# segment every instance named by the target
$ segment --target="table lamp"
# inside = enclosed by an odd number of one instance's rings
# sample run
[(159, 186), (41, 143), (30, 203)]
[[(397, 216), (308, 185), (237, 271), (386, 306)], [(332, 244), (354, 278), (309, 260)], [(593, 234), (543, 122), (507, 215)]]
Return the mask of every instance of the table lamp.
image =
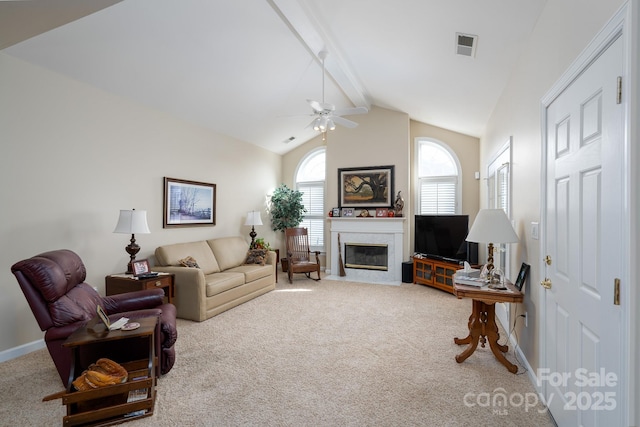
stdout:
[(500, 244), (505, 243), (514, 243), (520, 241), (503, 209), (481, 209), (478, 214), (467, 236), (466, 241), (478, 243), (488, 243), (487, 270), (490, 274), (494, 267), (493, 260), (494, 243)]
[(251, 226), (251, 232), (249, 233), (251, 240), (250, 248), (254, 248), (255, 238), (257, 234), (254, 227), (256, 225), (263, 225), (259, 211), (249, 211), (247, 215), (245, 223), (246, 226)]
[(140, 246), (136, 244), (135, 238), (135, 234), (149, 234), (150, 232), (147, 222), (146, 211), (133, 209), (131, 210), (120, 210), (119, 220), (114, 231), (116, 233), (131, 234), (130, 244), (125, 247), (126, 252), (130, 255), (130, 261), (127, 265), (127, 274), (132, 274), (133, 270), (132, 265), (135, 259), (136, 254), (140, 251)]

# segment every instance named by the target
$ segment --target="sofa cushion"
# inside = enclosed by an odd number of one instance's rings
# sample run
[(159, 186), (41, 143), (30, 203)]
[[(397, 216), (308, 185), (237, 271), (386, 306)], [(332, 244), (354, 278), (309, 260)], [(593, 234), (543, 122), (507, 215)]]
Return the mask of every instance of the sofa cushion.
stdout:
[(220, 272), (205, 276), (205, 284), (206, 282), (205, 292), (207, 297), (211, 297), (220, 293), (244, 284), (245, 282), (245, 276), (240, 272)]
[(265, 265), (266, 261), (267, 249), (251, 249), (247, 252), (247, 256), (244, 264), (254, 264)]
[(249, 245), (242, 237), (237, 236), (235, 237), (227, 237), (207, 240), (207, 242), (214, 254), (220, 269), (222, 271), (244, 264), (249, 246)]
[(226, 271), (230, 272), (243, 273), (245, 282), (248, 283), (273, 274), (274, 265), (266, 265), (254, 264), (250, 265), (246, 264), (231, 269)]
[(204, 241), (198, 241), (196, 242), (172, 244), (158, 247), (155, 252), (156, 259), (159, 264), (163, 266), (181, 266), (180, 261), (190, 256), (195, 259), (205, 275), (221, 271), (220, 268), (212, 251), (208, 244)]

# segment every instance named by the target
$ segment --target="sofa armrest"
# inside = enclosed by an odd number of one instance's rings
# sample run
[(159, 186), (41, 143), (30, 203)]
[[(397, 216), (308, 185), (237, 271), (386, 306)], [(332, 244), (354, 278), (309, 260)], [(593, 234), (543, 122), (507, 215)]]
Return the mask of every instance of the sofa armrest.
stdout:
[(266, 264), (269, 265), (273, 265), (273, 269), (274, 281), (275, 281), (277, 265), (277, 255), (275, 251), (268, 251), (267, 253), (267, 257)]
[(197, 321), (202, 321), (206, 320), (206, 283), (203, 271), (199, 268), (193, 268), (177, 266), (154, 266), (153, 271), (172, 273), (175, 275), (174, 285), (175, 297), (172, 302), (176, 306), (177, 312), (177, 317)]

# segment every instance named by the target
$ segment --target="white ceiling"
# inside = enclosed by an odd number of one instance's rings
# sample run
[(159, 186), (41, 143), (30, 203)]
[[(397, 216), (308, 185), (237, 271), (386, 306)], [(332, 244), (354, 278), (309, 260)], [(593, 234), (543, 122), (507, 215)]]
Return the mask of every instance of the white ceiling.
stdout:
[[(6, 47), (3, 52), (235, 138), (258, 145), (281, 154), (317, 135), (308, 125), (311, 111), (306, 99), (322, 100), (322, 68), (316, 54), (327, 49), (325, 100), (339, 108), (374, 105), (407, 113), (412, 119), (477, 137), (483, 134), (485, 125), (533, 28), (547, 0), (154, 0), (94, 1), (90, 11), (82, 0), (38, 0), (27, 2), (0, 2), (0, 47)], [(478, 35), (475, 58), (455, 55), (456, 32)], [(68, 25), (61, 25), (60, 15), (67, 16)], [(43, 16), (51, 17), (49, 25), (43, 24)], [(334, 132), (350, 132), (341, 127)], [(295, 136), (293, 143), (282, 142)]]

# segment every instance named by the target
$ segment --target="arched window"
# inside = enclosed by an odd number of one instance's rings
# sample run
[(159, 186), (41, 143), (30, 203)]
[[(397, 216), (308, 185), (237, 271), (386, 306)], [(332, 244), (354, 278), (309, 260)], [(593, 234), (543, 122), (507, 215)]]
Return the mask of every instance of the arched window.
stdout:
[(324, 223), (325, 211), (324, 207), (325, 187), (325, 159), (326, 149), (322, 147), (312, 151), (303, 158), (298, 166), (295, 181), (296, 189), (303, 193), (303, 203), (307, 211), (300, 226), (308, 229), (311, 250), (315, 250), (324, 251)]
[(428, 139), (416, 139), (416, 153), (418, 177), (417, 214), (425, 215), (446, 214), (457, 214), (461, 213), (460, 192), (460, 166), (456, 155), (446, 144)]

